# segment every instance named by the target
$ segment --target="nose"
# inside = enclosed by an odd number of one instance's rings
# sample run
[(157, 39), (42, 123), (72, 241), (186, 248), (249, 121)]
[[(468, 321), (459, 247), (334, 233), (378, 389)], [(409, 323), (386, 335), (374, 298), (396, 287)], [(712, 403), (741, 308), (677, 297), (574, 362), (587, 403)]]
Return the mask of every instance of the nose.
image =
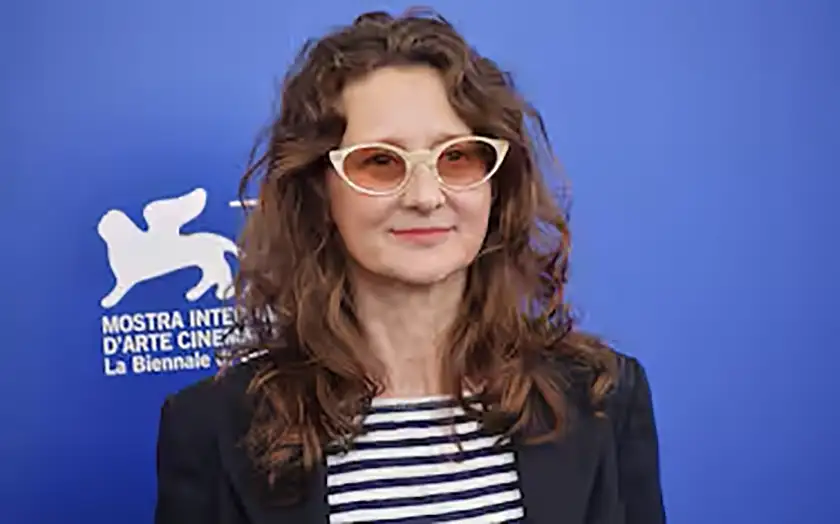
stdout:
[(445, 197), (440, 183), (434, 171), (424, 162), (414, 167), (402, 195), (403, 204), (407, 207), (415, 209), (424, 213), (428, 213), (437, 209), (443, 205)]

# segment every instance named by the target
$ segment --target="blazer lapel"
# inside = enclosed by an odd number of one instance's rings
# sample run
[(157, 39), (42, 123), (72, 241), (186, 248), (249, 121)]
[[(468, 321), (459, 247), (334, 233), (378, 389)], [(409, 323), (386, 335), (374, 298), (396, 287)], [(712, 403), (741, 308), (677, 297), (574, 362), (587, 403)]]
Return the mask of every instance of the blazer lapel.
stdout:
[[(532, 524), (582, 524), (586, 522), (588, 505), (602, 457), (604, 431), (597, 431), (598, 421), (585, 421), (577, 424), (562, 440), (534, 445), (526, 445), (517, 441), (514, 446), (527, 523)], [(328, 520), (326, 497), (326, 470), (322, 465), (310, 476), (306, 499), (290, 507), (270, 503), (271, 493), (266, 481), (257, 473), (240, 441), (244, 432), (225, 431), (219, 435), (220, 452), (223, 465), (242, 504), (249, 522), (256, 524), (300, 523), (305, 524), (326, 524)]]
[(309, 477), (305, 499), (293, 505), (279, 505), (272, 502), (272, 492), (265, 478), (255, 468), (242, 442), (243, 438), (247, 432), (253, 411), (240, 403), (227, 408), (218, 436), (219, 451), (223, 468), (227, 473), (234, 490), (241, 501), (248, 522), (254, 524), (281, 524), (285, 523), (326, 524), (328, 520), (326, 501), (326, 474), (325, 467), (321, 466)]
[(599, 430), (601, 420), (588, 417), (579, 417), (571, 423), (565, 435), (560, 440), (534, 445), (524, 445), (518, 438), (515, 444), (518, 472), (527, 522), (533, 524), (583, 524), (587, 516), (587, 506), (597, 475), (604, 443), (604, 432)]
[[(599, 480), (599, 470), (613, 445), (611, 428), (608, 421), (570, 408), (568, 429), (563, 437), (555, 441), (536, 445), (524, 445), (518, 437), (513, 440), (527, 522), (533, 524), (584, 524), (589, 515), (588, 505)], [(328, 509), (326, 501), (326, 468), (322, 465), (310, 476), (306, 499), (297, 504), (285, 507), (270, 503), (271, 493), (265, 479), (256, 471), (241, 441), (248, 430), (253, 412), (251, 407), (243, 402), (247, 376), (243, 374), (242, 383), (232, 388), (235, 392), (220, 402), (221, 420), (218, 436), (219, 451), (223, 468), (227, 473), (232, 487), (241, 502), (248, 523), (255, 524), (326, 524), (328, 520)]]

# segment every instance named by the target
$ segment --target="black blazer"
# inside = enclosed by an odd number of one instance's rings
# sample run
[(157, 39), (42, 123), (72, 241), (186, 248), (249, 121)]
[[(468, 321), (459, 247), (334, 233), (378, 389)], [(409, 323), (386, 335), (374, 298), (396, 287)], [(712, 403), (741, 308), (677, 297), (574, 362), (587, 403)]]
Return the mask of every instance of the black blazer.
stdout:
[[(516, 445), (517, 465), (527, 522), (535, 524), (660, 524), (665, 522), (659, 475), (658, 444), (648, 381), (641, 365), (633, 358), (620, 356), (623, 370), (621, 384), (612, 400), (610, 419), (587, 414), (581, 409), (563, 440), (540, 445)], [(328, 522), (328, 508), (325, 495), (325, 469), (320, 469), (311, 477), (310, 494), (303, 502), (293, 506), (270, 505), (260, 496), (259, 479), (239, 442), (247, 430), (250, 418), (245, 391), (254, 369), (246, 364), (234, 369), (218, 381), (204, 380), (167, 398), (162, 407), (157, 448), (157, 503), (155, 513), (155, 524), (303, 524)]]

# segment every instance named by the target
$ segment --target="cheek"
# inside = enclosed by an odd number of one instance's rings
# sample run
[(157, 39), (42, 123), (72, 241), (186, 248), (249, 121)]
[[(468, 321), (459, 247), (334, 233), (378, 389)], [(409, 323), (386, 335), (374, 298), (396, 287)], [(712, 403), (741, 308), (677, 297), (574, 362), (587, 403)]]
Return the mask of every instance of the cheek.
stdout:
[(489, 217), (492, 204), (492, 195), (489, 187), (484, 187), (477, 190), (473, 193), (467, 193), (460, 195), (456, 198), (454, 203), (459, 212), (461, 220), (461, 227), (471, 240), (481, 242), (486, 234), (487, 230)]
[(327, 183), (327, 192), (331, 217), (348, 248), (352, 251), (354, 246), (367, 243), (371, 236), (384, 221), (387, 216), (387, 212), (385, 199), (376, 198), (361, 194), (351, 189), (334, 175)]
[(331, 217), (337, 228), (343, 237), (350, 235), (358, 224), (351, 219), (356, 213), (360, 206), (355, 197), (336, 176), (329, 176), (327, 183), (327, 191)]

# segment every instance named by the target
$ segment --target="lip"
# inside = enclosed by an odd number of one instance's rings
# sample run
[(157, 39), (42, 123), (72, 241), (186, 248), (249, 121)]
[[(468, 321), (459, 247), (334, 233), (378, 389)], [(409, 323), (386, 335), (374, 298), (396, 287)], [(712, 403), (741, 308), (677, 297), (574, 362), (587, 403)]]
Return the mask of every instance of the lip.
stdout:
[(447, 233), (453, 229), (450, 227), (427, 227), (423, 228), (415, 228), (395, 229), (391, 230), (392, 234), (399, 236), (423, 236)]
[(454, 228), (450, 227), (422, 227), (418, 228), (391, 229), (391, 234), (395, 237), (401, 240), (416, 244), (429, 245), (434, 245), (444, 241), (446, 237)]

